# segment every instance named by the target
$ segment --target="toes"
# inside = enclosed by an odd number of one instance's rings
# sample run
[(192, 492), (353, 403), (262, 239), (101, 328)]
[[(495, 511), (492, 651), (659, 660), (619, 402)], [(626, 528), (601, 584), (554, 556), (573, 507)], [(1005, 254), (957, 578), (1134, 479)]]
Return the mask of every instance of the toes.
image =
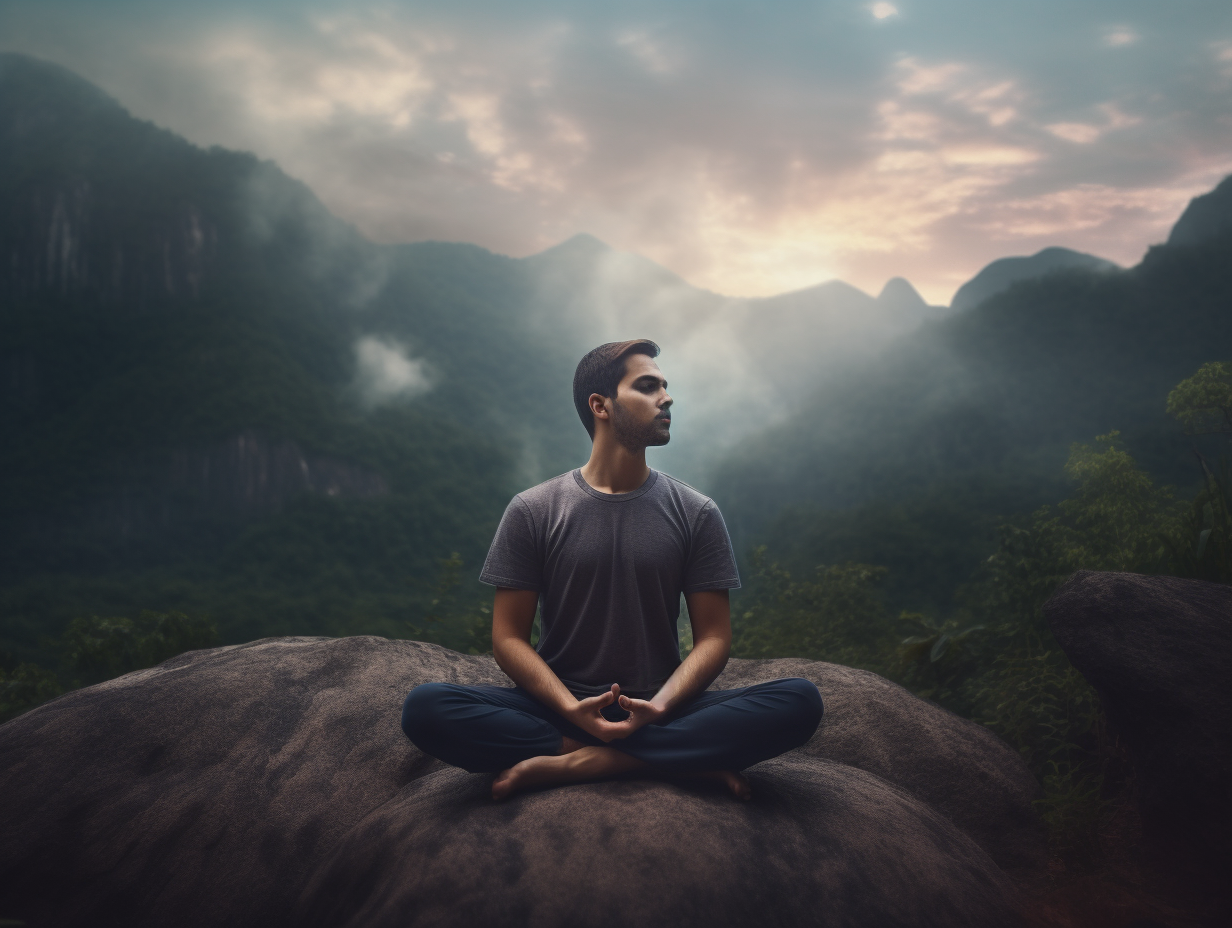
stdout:
[(514, 783), (511, 771), (505, 771), (497, 775), (493, 782), (491, 790), (492, 799), (498, 800), (506, 798), (513, 792)]

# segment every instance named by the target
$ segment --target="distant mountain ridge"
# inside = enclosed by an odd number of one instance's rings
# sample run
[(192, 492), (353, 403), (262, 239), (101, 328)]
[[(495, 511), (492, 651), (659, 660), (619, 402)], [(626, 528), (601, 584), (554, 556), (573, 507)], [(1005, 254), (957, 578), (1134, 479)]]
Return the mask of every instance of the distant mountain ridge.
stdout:
[(1088, 272), (1113, 272), (1121, 269), (1115, 263), (1095, 256), (1059, 247), (1048, 247), (1029, 257), (1011, 257), (999, 259), (989, 264), (956, 291), (950, 305), (954, 312), (964, 312), (977, 306), (989, 298), (1008, 289), (1020, 281), (1032, 280), (1058, 271), (1077, 270)]
[[(1232, 184), (1225, 179), (1214, 194), (1194, 199), (1168, 244), (1153, 246), (1137, 266), (1121, 271), (1089, 256), (1053, 252), (1050, 261), (995, 262), (971, 283), (989, 283), (983, 294), (973, 286), (952, 315), (895, 342), (868, 367), (810, 394), (797, 416), (743, 442), (723, 463), (715, 488), (744, 544), (764, 543), (799, 570), (851, 558), (891, 566), (891, 573), (919, 595), (937, 576), (935, 608), (955, 609), (949, 598), (991, 552), (996, 524), (1065, 497), (1064, 464), (1072, 446), (1115, 430), (1140, 465), (1160, 482), (1186, 493), (1199, 482), (1191, 441), (1164, 411), (1169, 390), (1206, 362), (1232, 360), (1232, 227), (1218, 220)], [(1213, 456), (1227, 449), (1203, 444)]]
[(1193, 198), (1171, 231), (1167, 243), (1173, 246), (1199, 245), (1232, 232), (1232, 177), (1224, 179), (1215, 189), (1206, 194)]

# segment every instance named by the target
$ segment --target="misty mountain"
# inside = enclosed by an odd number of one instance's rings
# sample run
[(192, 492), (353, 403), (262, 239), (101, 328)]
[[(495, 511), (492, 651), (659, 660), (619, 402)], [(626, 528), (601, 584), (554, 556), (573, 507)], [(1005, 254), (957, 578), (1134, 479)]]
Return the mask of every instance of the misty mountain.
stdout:
[(1029, 257), (1008, 257), (991, 262), (957, 290), (951, 302), (951, 310), (956, 311), (968, 310), (1021, 281), (1031, 280), (1059, 271), (1078, 269), (1097, 272), (1120, 270), (1119, 266), (1102, 258), (1060, 247), (1048, 247)]
[[(441, 563), (455, 551), (469, 578), (511, 493), (581, 462), (588, 448), (568, 391), (579, 355), (602, 341), (642, 335), (659, 341), (676, 406), (674, 440), (651, 461), (718, 496), (741, 543), (775, 536), (803, 557), (892, 563), (917, 590), (980, 558), (991, 523), (1051, 498), (1068, 444), (1119, 427), (1148, 466), (1175, 483), (1187, 480), (1189, 461), (1161, 407), (1166, 390), (1204, 361), (1229, 354), (1227, 236), (1154, 248), (1139, 267), (1120, 272), (1087, 255), (1068, 268), (1026, 258), (1030, 271), (963, 312), (927, 306), (907, 281), (893, 279), (876, 298), (838, 281), (765, 299), (735, 299), (699, 289), (654, 263), (581, 235), (528, 259), (511, 259), (465, 244), (376, 245), (330, 214), (306, 187), (251, 155), (196, 147), (130, 114), (67, 70), (9, 54), (0, 57), (0, 411), (0, 644), (19, 653), (75, 613), (177, 608), (214, 614), (226, 636), (346, 630), (399, 634), (442, 601)], [(867, 545), (870, 533), (910, 539), (894, 554)]]
[[(859, 371), (816, 391), (794, 419), (756, 435), (728, 458), (716, 482), (716, 491), (745, 544), (762, 540), (797, 567), (852, 559), (891, 566), (891, 575), (919, 596), (914, 604), (948, 597), (993, 549), (998, 522), (1066, 496), (1062, 469), (1071, 445), (1119, 429), (1128, 449), (1158, 480), (1187, 492), (1200, 480), (1190, 442), (1164, 411), (1168, 392), (1205, 362), (1232, 358), (1232, 228), (1207, 224), (1215, 233), (1194, 243), (1154, 246), (1133, 269), (1115, 270), (1089, 263), (1025, 279), (896, 343)], [(1210, 199), (1194, 200), (1204, 212)]]
[(51, 610), (62, 619), (82, 608), (179, 607), (217, 610), (225, 633), (260, 613), (264, 631), (331, 629), (359, 613), (369, 630), (431, 598), (437, 563), (454, 551), (473, 569), (510, 494), (583, 461), (588, 445), (569, 396), (573, 368), (582, 353), (602, 341), (639, 335), (658, 339), (677, 403), (676, 440), (654, 463), (695, 481), (744, 435), (780, 418), (832, 372), (872, 355), (932, 313), (903, 282), (876, 299), (838, 282), (771, 299), (738, 301), (695, 288), (665, 269), (584, 236), (518, 261), (459, 243), (377, 246), (328, 212), (305, 186), (249, 154), (197, 147), (126, 112), (122, 106), (67, 70), (16, 55), (0, 55), (0, 410), (0, 528), (2, 552), (0, 615), (9, 642), (31, 641)]
[(1171, 232), (1166, 243), (1173, 246), (1199, 245), (1218, 238), (1227, 236), (1232, 230), (1232, 177), (1224, 179), (1212, 192), (1193, 198)]
[(662, 361), (676, 405), (673, 443), (655, 452), (655, 464), (688, 480), (704, 482), (715, 459), (749, 434), (785, 417), (815, 388), (834, 374), (865, 362), (897, 338), (947, 310), (927, 306), (907, 281), (896, 278), (875, 298), (839, 280), (768, 298), (744, 299), (727, 297), (694, 287), (675, 274), (637, 255), (617, 252), (590, 236), (581, 235), (522, 262), (533, 276), (534, 297), (521, 318), (543, 337), (565, 337), (581, 351), (600, 342), (635, 336), (651, 337), (665, 349)]

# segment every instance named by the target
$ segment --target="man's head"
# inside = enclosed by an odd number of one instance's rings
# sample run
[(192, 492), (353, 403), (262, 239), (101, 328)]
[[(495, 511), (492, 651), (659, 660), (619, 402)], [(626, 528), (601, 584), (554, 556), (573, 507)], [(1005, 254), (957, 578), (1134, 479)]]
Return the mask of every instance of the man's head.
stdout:
[(659, 346), (647, 338), (605, 344), (589, 352), (578, 364), (573, 381), (574, 402), (580, 418), (593, 440), (596, 433), (596, 419), (609, 422), (616, 439), (625, 446), (635, 448), (666, 444), (670, 439), (670, 413), (671, 397), (666, 394), (667, 383), (653, 358), (659, 354)]

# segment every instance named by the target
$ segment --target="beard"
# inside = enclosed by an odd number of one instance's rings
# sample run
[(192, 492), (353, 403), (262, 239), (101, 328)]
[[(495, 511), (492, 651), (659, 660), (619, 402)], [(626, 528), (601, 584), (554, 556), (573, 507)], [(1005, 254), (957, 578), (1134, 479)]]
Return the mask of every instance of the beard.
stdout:
[(632, 451), (637, 451), (647, 447), (666, 445), (670, 440), (669, 424), (665, 417), (657, 417), (649, 422), (639, 422), (624, 409), (614, 398), (611, 422), (614, 437), (621, 445)]

